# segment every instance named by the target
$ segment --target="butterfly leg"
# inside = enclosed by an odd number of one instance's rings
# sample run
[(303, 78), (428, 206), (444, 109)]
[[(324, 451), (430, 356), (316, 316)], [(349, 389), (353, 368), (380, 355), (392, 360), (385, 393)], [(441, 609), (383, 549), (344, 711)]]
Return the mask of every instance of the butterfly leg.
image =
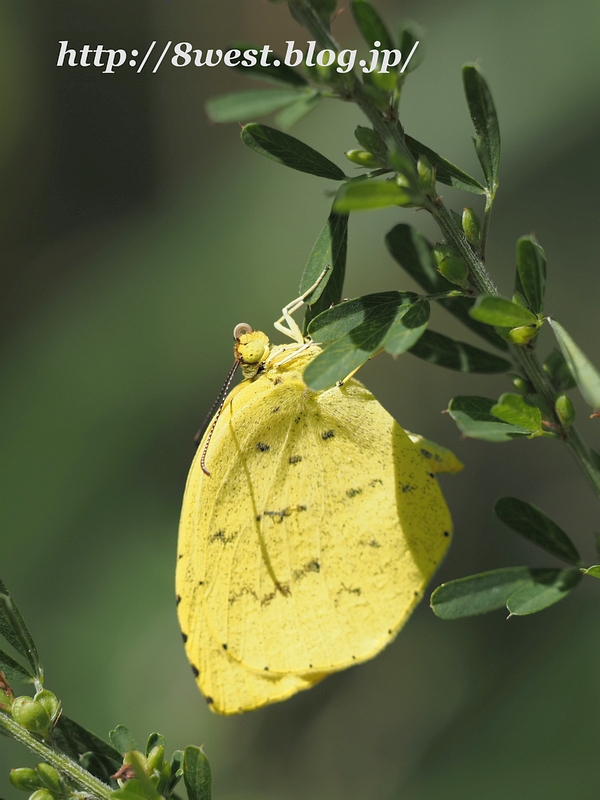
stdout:
[(274, 327), (279, 331), (294, 340), (299, 344), (304, 344), (304, 338), (300, 328), (291, 315), (297, 311), (304, 303), (306, 298), (317, 288), (330, 268), (327, 265), (314, 284), (300, 296), (285, 306), (282, 310), (282, 316), (274, 323)]

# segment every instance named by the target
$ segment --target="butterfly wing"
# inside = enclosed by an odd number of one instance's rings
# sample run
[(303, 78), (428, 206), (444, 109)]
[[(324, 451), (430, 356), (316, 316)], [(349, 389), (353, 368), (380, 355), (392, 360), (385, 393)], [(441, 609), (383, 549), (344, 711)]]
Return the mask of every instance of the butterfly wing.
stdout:
[[(418, 449), (391, 417), (358, 381), (320, 394), (307, 391), (293, 362), (289, 368), (277, 368), (246, 385), (224, 409), (210, 446), (212, 478), (205, 479), (193, 466), (184, 504), (180, 552), (185, 563), (186, 585), (198, 585), (187, 616), (205, 624), (208, 640), (231, 662), (258, 676), (270, 675), (269, 687), (286, 675), (306, 680), (370, 658), (388, 643), (409, 615), (448, 545), (451, 524), (445, 502)], [(193, 663), (194, 652), (208, 649), (201, 635), (187, 649)], [(210, 672), (216, 652), (200, 672)]]

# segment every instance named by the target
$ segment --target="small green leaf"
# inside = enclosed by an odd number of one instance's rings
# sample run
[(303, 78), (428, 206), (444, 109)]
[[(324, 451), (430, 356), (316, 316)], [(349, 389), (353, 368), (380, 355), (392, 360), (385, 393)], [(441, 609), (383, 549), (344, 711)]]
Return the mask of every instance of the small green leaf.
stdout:
[(536, 314), (541, 314), (543, 306), (546, 276), (546, 260), (544, 251), (533, 236), (520, 237), (517, 243), (517, 268), (520, 285), (529, 307)]
[(263, 90), (251, 90), (227, 94), (208, 100), (205, 106), (206, 113), (213, 122), (219, 123), (240, 122), (257, 117), (265, 116), (297, 102), (303, 98), (298, 91), (293, 89), (265, 89)]
[(448, 412), (464, 435), (471, 438), (482, 439), (493, 442), (502, 442), (530, 435), (530, 430), (517, 425), (505, 423), (501, 421), (491, 413), (492, 408), (496, 405), (496, 401), (489, 398), (474, 396), (457, 396), (450, 401)]
[(529, 431), (530, 436), (538, 436), (543, 434), (541, 422), (542, 420), (540, 409), (527, 403), (525, 399), (519, 394), (505, 393), (499, 399), (497, 404), (492, 407), (491, 412), (495, 417), (506, 423), (520, 427)]
[(9, 681), (16, 681), (22, 683), (31, 683), (35, 681), (33, 674), (8, 654), (1, 650), (0, 651), (0, 669)]
[(521, 588), (535, 580), (536, 575), (548, 571), (524, 567), (511, 567), (486, 572), (447, 582), (439, 586), (431, 596), (430, 604), (435, 614), (442, 619), (458, 619), (497, 610), (504, 607), (509, 597)]
[(336, 10), (337, 6), (337, 0), (310, 0), (310, 4), (325, 23), (328, 25), (332, 16)]
[(306, 312), (304, 325), (306, 330), (311, 320), (330, 307), (340, 302), (345, 275), (348, 228), (348, 215), (331, 212), (329, 217), (315, 244), (305, 267), (300, 284), (300, 295), (308, 290), (318, 279), (325, 268), (329, 268), (322, 281), (312, 294), (306, 300), (308, 307)]
[(579, 553), (570, 539), (564, 531), (538, 508), (530, 503), (511, 497), (503, 497), (498, 500), (494, 507), (494, 513), (502, 522), (554, 556), (576, 566), (580, 563)]
[(500, 157), (500, 134), (496, 110), (487, 83), (480, 73), (475, 65), (464, 65), (463, 70), (463, 83), (469, 111), (477, 136), (475, 143), (478, 157), (492, 195), (494, 194), (498, 184), (498, 176)]
[[(398, 31), (398, 48), (401, 52), (403, 57), (403, 66), (404, 74), (399, 78), (405, 78), (408, 74), (416, 69), (422, 63), (425, 53), (422, 42), (423, 36), (414, 25), (407, 25)], [(406, 60), (412, 51), (412, 57), (405, 67)], [(418, 41), (419, 43), (417, 48), (413, 53), (413, 48)]]
[(417, 159), (420, 156), (426, 156), (433, 167), (435, 167), (437, 180), (443, 184), (469, 192), (482, 195), (486, 193), (486, 189), (474, 178), (420, 142), (406, 134), (405, 140), (410, 151)]
[(384, 340), (384, 348), (386, 352), (395, 357), (409, 350), (420, 338), (426, 330), (429, 321), (430, 311), (429, 302), (425, 299), (421, 298), (414, 303), (402, 316), (398, 318), (390, 328)]
[(131, 733), (127, 727), (120, 724), (115, 729), (110, 731), (109, 736), (111, 742), (118, 751), (123, 755), (131, 751), (138, 750), (137, 744)]
[(543, 368), (550, 378), (554, 387), (558, 391), (565, 391), (576, 386), (576, 382), (562, 353), (558, 350), (554, 349), (544, 361)]
[(166, 742), (165, 737), (160, 734), (155, 732), (150, 735), (147, 741), (145, 753), (146, 757), (155, 746), (159, 746), (166, 747)]
[(594, 565), (582, 570), (582, 574), (591, 576), (600, 579), (600, 565)]
[(600, 375), (594, 366), (587, 358), (564, 328), (555, 319), (547, 318), (550, 324), (566, 361), (581, 393), (587, 403), (596, 411), (600, 410)]
[(136, 777), (126, 781), (122, 788), (112, 791), (111, 796), (115, 800), (150, 800), (141, 782)]
[[(409, 225), (401, 223), (395, 226), (385, 237), (387, 247), (392, 256), (425, 291), (432, 294), (448, 291), (456, 288), (436, 271), (432, 261), (432, 246), (416, 229)], [(465, 297), (453, 297), (436, 301), (461, 321), (465, 325), (490, 343), (503, 350), (507, 350), (508, 345), (493, 329), (472, 319), (469, 312), (475, 301)]]
[(508, 598), (506, 605), (511, 615), (518, 616), (531, 614), (542, 610), (564, 598), (581, 580), (582, 574), (579, 569), (549, 569), (544, 571), (546, 575), (538, 575), (535, 582), (523, 586)]
[(321, 92), (313, 91), (300, 99), (296, 102), (286, 107), (275, 116), (275, 121), (282, 129), (287, 130), (291, 128), (305, 116), (315, 109), (322, 99)]
[(22, 655), (27, 659), (36, 677), (41, 681), (43, 674), (35, 644), (21, 614), (5, 584), (0, 579), (0, 634)]
[(411, 191), (398, 185), (395, 181), (379, 181), (370, 180), (357, 182), (348, 182), (342, 185), (334, 202), (334, 209), (338, 212), (345, 212), (374, 209), (395, 206), (407, 206), (412, 204), (414, 197)]
[(472, 318), (480, 322), (490, 325), (509, 328), (520, 326), (536, 324), (538, 319), (532, 312), (508, 299), (491, 295), (484, 295), (479, 297), (470, 312)]
[[(287, 66), (284, 57), (273, 52), (271, 54), (271, 64), (268, 66), (261, 65), (259, 57), (255, 65), (246, 67), (240, 63), (234, 66), (235, 69), (243, 73), (246, 77), (271, 83), (281, 86), (282, 84), (301, 88), (306, 87), (308, 83), (304, 76), (291, 67)], [(240, 42), (235, 42), (232, 47), (240, 50), (243, 55), (245, 51), (254, 50), (258, 54), (263, 49), (251, 44)], [(279, 66), (275, 67), (273, 63), (275, 60), (279, 61)]]
[(412, 354), (431, 363), (451, 369), (464, 372), (485, 373), (507, 372), (511, 365), (507, 360), (433, 331), (427, 330), (410, 350)]
[(324, 346), (324, 351), (313, 360), (304, 371), (304, 380), (309, 387), (318, 392), (331, 387), (357, 369), (376, 353), (384, 349), (396, 355), (411, 346), (424, 329), (429, 310), (428, 304), (411, 293), (385, 292), (365, 296), (339, 305), (322, 313), (311, 322), (308, 331), (313, 339)]
[(211, 800), (211, 772), (209, 762), (201, 748), (189, 746), (185, 750), (183, 764), (184, 776), (184, 780), (188, 796), (188, 800)]
[(139, 753), (136, 748), (127, 753), (127, 758), (128, 762), (132, 767), (141, 786), (148, 800), (162, 800), (155, 785), (145, 771), (145, 766)]
[(380, 43), (376, 46), (390, 50), (394, 49), (394, 42), (385, 25), (373, 7), (365, 0), (352, 0), (351, 7), (353, 16), (356, 24), (367, 44), (371, 47), (375, 46), (375, 41)]
[(295, 138), (289, 135), (267, 126), (255, 123), (251, 123), (243, 127), (241, 137), (245, 144), (262, 155), (283, 165), (299, 171), (334, 180), (343, 180), (347, 177), (338, 166), (312, 148)]

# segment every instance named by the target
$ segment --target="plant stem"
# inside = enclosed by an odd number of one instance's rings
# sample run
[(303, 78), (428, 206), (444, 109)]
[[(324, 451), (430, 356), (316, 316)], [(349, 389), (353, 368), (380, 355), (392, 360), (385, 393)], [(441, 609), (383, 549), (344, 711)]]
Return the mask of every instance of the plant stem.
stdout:
[(98, 779), (66, 755), (55, 750), (33, 735), (17, 722), (7, 713), (0, 711), (0, 728), (5, 732), (27, 747), (34, 753), (55, 768), (79, 787), (98, 800), (110, 800), (112, 791), (110, 787)]
[[(531, 347), (510, 345), (514, 358), (539, 394), (545, 398), (553, 414), (553, 423), (560, 432), (565, 443), (600, 500), (600, 474), (591, 461), (589, 450), (575, 427), (564, 430), (554, 410), (556, 392)], [(479, 293), (499, 296), (498, 291), (484, 263), (486, 242), (493, 199), (496, 186), (486, 198), (480, 253), (480, 258), (471, 248), (462, 229), (456, 225), (450, 213), (439, 198), (430, 198), (427, 208), (435, 219), (449, 244), (456, 248), (468, 265), (471, 283)], [(401, 123), (394, 114), (383, 112), (377, 108), (366, 91), (360, 79), (352, 72), (353, 85), (347, 98), (354, 101), (368, 118), (376, 132), (387, 142), (394, 142), (404, 152), (408, 152)], [(289, 6), (293, 15), (315, 38), (323, 46), (338, 52), (339, 48), (326, 25), (307, 0), (289, 0)]]

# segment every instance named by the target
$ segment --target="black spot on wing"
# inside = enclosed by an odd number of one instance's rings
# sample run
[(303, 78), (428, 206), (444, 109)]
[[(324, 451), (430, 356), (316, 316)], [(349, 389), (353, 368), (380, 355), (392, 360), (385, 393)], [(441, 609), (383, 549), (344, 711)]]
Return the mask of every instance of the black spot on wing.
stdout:
[(229, 649), (228, 648), (226, 643), (223, 643), (222, 645), (222, 649), (225, 650)]
[(205, 700), (208, 705), (212, 705), (213, 703), (214, 702), (212, 697), (210, 696), (205, 696)]
[(351, 488), (346, 491), (346, 494), (348, 498), (352, 498), (358, 495), (362, 494), (362, 489), (358, 488)]
[(449, 531), (444, 531), (443, 536), (445, 537), (449, 537), (450, 535)]
[(181, 632), (182, 639), (185, 645), (186, 641), (187, 643), (188, 638), (187, 634), (186, 634), (183, 632)]
[(302, 456), (300, 455), (293, 455), (288, 458), (289, 464), (296, 464), (302, 461)]
[(179, 605), (181, 601), (181, 596), (177, 595), (176, 598), (176, 605)]
[(261, 452), (266, 452), (270, 450), (270, 445), (267, 444), (263, 442), (258, 442), (255, 448)]
[(191, 664), (191, 669), (194, 676), (196, 679), (199, 675), (199, 671), (197, 667), (195, 665)]
[(330, 429), (323, 432), (322, 432), (321, 436), (323, 440), (327, 440), (332, 438), (336, 435), (335, 434), (333, 430)]

